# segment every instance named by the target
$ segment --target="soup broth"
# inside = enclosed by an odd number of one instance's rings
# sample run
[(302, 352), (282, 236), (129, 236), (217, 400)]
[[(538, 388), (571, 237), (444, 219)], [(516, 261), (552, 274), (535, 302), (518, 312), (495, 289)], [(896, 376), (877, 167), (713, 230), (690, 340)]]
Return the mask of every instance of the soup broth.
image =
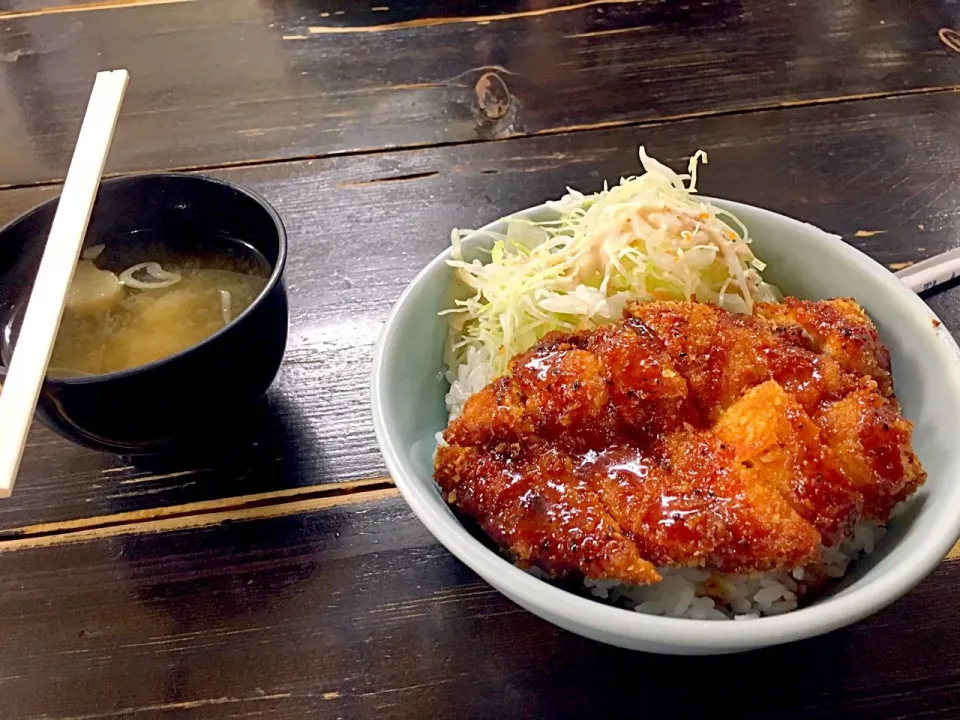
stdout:
[(188, 243), (174, 243), (144, 232), (85, 250), (78, 262), (49, 366), (49, 375), (64, 377), (102, 374), (134, 368), (175, 354), (197, 344), (223, 328), (253, 303), (265, 286), (271, 271), (268, 262), (254, 249), (242, 242), (220, 238)]

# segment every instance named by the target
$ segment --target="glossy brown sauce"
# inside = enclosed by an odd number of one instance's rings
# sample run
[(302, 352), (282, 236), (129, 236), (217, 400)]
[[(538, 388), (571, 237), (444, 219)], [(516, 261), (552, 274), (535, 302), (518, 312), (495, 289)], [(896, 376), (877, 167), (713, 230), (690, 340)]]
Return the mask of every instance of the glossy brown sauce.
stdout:
[[(900, 415), (895, 398), (880, 389), (890, 382), (879, 342), (851, 344), (849, 336), (871, 339), (869, 320), (856, 314), (827, 326), (842, 334), (843, 342), (833, 343), (818, 324), (733, 315), (715, 307), (688, 303), (650, 303), (634, 306), (627, 320), (591, 331), (552, 335), (511, 362), (510, 373), (471, 398), (444, 435), (449, 447), (438, 450), (436, 476), (448, 499), (524, 564), (534, 564), (559, 575), (579, 572), (590, 577), (619, 577), (631, 582), (654, 582), (654, 566), (707, 566), (731, 572), (789, 569), (818, 561), (820, 545), (838, 543), (861, 517), (884, 519), (894, 505), (922, 481), (923, 475), (909, 445), (910, 425)], [(809, 349), (831, 347), (847, 352), (837, 357)], [(867, 368), (861, 375), (846, 368)]]

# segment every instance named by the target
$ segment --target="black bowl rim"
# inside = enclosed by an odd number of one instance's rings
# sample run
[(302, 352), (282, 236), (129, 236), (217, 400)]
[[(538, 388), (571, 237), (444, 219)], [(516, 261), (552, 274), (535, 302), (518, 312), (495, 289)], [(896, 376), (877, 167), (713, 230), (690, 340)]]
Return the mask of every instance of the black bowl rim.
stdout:
[[(102, 181), (100, 187), (108, 185), (121, 185), (135, 180), (158, 179), (188, 180), (221, 185), (248, 197), (265, 210), (273, 222), (279, 239), (277, 260), (264, 288), (245, 310), (228, 324), (203, 340), (175, 354), (135, 367), (103, 374), (77, 377), (55, 377), (45, 376), (44, 382), (72, 386), (87, 385), (134, 376), (172, 362), (189, 354), (210, 343), (214, 342), (259, 306), (281, 281), (287, 258), (288, 244), (286, 229), (278, 212), (263, 196), (247, 187), (231, 181), (206, 175), (183, 172), (157, 172), (125, 175)], [(59, 202), (61, 194), (28, 210), (0, 227), (0, 237), (15, 226)], [(5, 364), (0, 359), (0, 366), (6, 372)]]

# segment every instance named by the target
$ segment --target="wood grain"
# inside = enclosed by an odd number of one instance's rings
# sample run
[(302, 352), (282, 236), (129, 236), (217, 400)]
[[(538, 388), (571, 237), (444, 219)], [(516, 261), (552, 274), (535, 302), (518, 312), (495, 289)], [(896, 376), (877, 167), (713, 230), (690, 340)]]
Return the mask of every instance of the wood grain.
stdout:
[[(35, 427), (13, 499), (0, 504), (0, 527), (8, 536), (24, 526), (124, 513), (379, 476), (386, 472), (375, 443), (369, 411), (368, 382), (373, 345), (390, 306), (413, 276), (447, 244), (451, 227), (472, 227), (556, 195), (571, 184), (588, 191), (637, 170), (636, 145), (645, 142), (650, 152), (679, 168), (698, 147), (709, 151), (710, 163), (702, 170), (702, 191), (778, 210), (834, 231), (887, 266), (915, 261), (957, 245), (960, 234), (960, 129), (951, 119), (960, 116), (960, 93), (955, 92), (684, 121), (633, 129), (618, 129), (463, 146), (227, 169), (214, 173), (252, 186), (273, 202), (286, 222), (291, 242), (287, 279), (291, 302), (291, 332), (286, 362), (266, 405), (252, 414), (249, 439), (236, 443), (229, 458), (181, 458), (146, 467), (74, 447)], [(0, 223), (56, 191), (50, 187), (0, 191)], [(960, 331), (960, 292), (948, 288), (929, 301), (954, 332)]]
[(938, 36), (943, 44), (949, 49), (960, 54), (960, 30), (945, 27), (940, 29), (938, 32)]
[[(308, 3), (291, 0), (212, 0), (178, 3), (13, 1), (5, 4), (0, 33), (0, 187), (55, 181), (63, 176), (94, 71), (117, 67), (130, 69), (132, 80), (107, 173), (164, 168), (193, 168), (483, 140), (729, 112), (960, 86), (960, 62), (938, 33), (957, 24), (955, 14), (946, 3), (815, 2), (786, 4), (772, 0), (696, 1), (684, 4), (644, 2), (445, 2), (437, 0), (378, 5), (350, 2)], [(485, 90), (492, 84), (501, 91), (491, 105)]]
[[(348, 508), (355, 504), (400, 497), (400, 491), (389, 483), (374, 481), (369, 485), (387, 485), (377, 490), (354, 488), (352, 492), (337, 494), (314, 493), (306, 499), (270, 496), (261, 504), (252, 501), (250, 496), (239, 498), (225, 510), (215, 510), (213, 502), (177, 506), (155, 514), (153, 518), (141, 521), (131, 520), (132, 514), (92, 519), (101, 521), (99, 525), (85, 529), (70, 529), (65, 532), (20, 537), (0, 542), (0, 552), (61, 546), (120, 536), (171, 532), (255, 519), (291, 516), (335, 507), (339, 509)], [(304, 497), (310, 493), (299, 493)], [(50, 523), (55, 530), (59, 527)]]
[(6, 2), (6, 9), (0, 9), (0, 20), (21, 20), (25, 18), (47, 15), (58, 15), (124, 9), (154, 5), (192, 2), (196, 0), (75, 0), (71, 2), (51, 2), (44, 0), (19, 0), (15, 2)]
[(164, 507), (150, 507), (142, 510), (25, 526), (0, 534), (0, 552), (12, 550), (79, 542), (125, 534), (166, 531), (264, 517), (277, 517), (341, 504), (345, 505), (363, 501), (377, 494), (384, 497), (397, 496), (399, 492), (388, 477), (325, 484), (316, 486), (229, 497)]
[(82, 544), (0, 553), (0, 613), (6, 618), (0, 650), (0, 679), (4, 720), (189, 717), (194, 718), (318, 718), (505, 717), (552, 718), (677, 716), (677, 702), (735, 703), (737, 717), (950, 717), (960, 701), (960, 628), (955, 588), (960, 579), (960, 563), (947, 563), (909, 595), (872, 619), (821, 638), (733, 657), (673, 658), (631, 653), (587, 641), (540, 621), (503, 598), (438, 546), (398, 498), (287, 516), (165, 533), (106, 538)]

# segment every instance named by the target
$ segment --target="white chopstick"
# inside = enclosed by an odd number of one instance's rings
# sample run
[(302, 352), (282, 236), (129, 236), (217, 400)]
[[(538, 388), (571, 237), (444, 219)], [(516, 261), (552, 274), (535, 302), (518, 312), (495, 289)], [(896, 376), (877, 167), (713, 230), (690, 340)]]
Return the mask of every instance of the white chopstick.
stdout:
[(933, 288), (941, 284), (951, 281), (960, 275), (960, 247), (937, 255), (895, 273), (909, 288), (919, 293)]
[(116, 70), (97, 74), (86, 112), (27, 307), (24, 318), (0, 397), (0, 497), (9, 497), (15, 482), (26, 439), (59, 326), (66, 297), (83, 243), (128, 80), (127, 70)]

